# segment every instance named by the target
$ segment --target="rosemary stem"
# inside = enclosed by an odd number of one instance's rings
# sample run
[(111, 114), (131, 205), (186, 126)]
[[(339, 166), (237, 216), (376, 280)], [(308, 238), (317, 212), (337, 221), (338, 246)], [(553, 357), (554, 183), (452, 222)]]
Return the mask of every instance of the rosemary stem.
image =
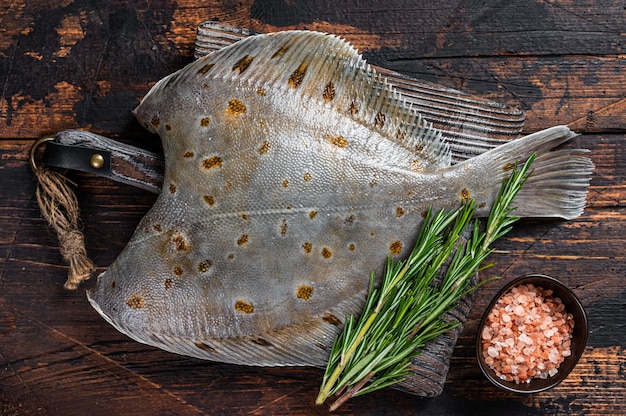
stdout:
[(335, 410), (339, 407), (345, 402), (356, 394), (366, 383), (370, 381), (375, 374), (371, 371), (369, 374), (356, 384), (343, 394), (330, 406), (329, 411), (331, 412)]
[(367, 332), (379, 314), (387, 299), (388, 295), (392, 288), (400, 282), (408, 270), (409, 268), (409, 263), (407, 262), (392, 282), (392, 283), (387, 286), (385, 292), (381, 293), (380, 297), (374, 310), (368, 317), (361, 329), (347, 351), (342, 355), (339, 363), (331, 375), (323, 384), (323, 386), (316, 399), (316, 404), (321, 404), (328, 398), (338, 379), (356, 350), (363, 340)]
[(381, 305), (382, 298), (378, 304), (376, 310), (371, 313), (352, 344), (345, 354), (343, 354), (340, 362), (329, 378), (324, 384), (324, 386), (320, 391), (316, 400), (316, 404), (322, 404), (330, 394), (331, 389), (335, 386), (337, 380), (343, 371), (345, 367), (354, 354), (355, 351), (363, 340), (366, 333), (375, 320), (379, 312)]

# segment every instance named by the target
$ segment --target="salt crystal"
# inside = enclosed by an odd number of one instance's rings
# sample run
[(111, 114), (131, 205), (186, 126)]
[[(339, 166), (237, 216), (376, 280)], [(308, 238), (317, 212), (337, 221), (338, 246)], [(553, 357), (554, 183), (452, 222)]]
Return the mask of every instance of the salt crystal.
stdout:
[(514, 312), (517, 316), (523, 316), (525, 313), (525, 309), (520, 305), (519, 305), (515, 307)]
[(523, 333), (519, 336), (519, 340), (527, 344), (533, 344), (533, 340), (529, 336), (524, 333)]
[(552, 349), (549, 354), (548, 358), (550, 361), (551, 362), (555, 364), (558, 363), (559, 359), (559, 354), (557, 350), (556, 349)]
[(486, 340), (490, 340), (492, 338), (491, 333), (491, 332), (488, 327), (485, 327), (482, 332), (482, 339)]
[(499, 354), (498, 350), (494, 347), (490, 346), (487, 352), (489, 356), (494, 358), (499, 356)]
[(558, 370), (555, 368), (548, 370), (548, 374), (551, 378), (552, 377), (558, 373)]

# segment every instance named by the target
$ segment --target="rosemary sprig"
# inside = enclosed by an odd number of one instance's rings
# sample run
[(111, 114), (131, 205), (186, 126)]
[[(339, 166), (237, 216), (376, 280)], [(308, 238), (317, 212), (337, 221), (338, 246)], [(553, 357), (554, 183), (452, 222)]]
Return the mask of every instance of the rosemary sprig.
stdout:
[[(406, 260), (397, 262), (388, 257), (380, 288), (375, 287), (375, 274), (371, 274), (368, 298), (358, 321), (352, 316), (347, 319), (342, 333), (336, 336), (316, 403), (321, 404), (332, 395), (339, 396), (329, 410), (334, 410), (348, 399), (400, 382), (408, 377), (411, 359), (421, 353), (421, 347), (438, 336), (457, 326), (459, 322), (445, 319), (444, 315), (456, 307), (459, 299), (478, 286), (470, 287), (471, 277), (494, 264), (482, 264), (492, 251), (490, 245), (510, 230), (517, 217), (511, 216), (511, 204), (529, 176), (529, 169), (534, 159), (533, 154), (520, 169), (515, 168), (509, 178), (505, 179), (491, 211), (484, 232), (476, 219), (465, 242), (458, 240), (472, 222), (475, 211), (474, 200), (468, 200), (456, 211), (450, 212), (429, 210), (419, 233), (416, 245)], [(448, 266), (440, 281), (436, 281), (444, 266)]]

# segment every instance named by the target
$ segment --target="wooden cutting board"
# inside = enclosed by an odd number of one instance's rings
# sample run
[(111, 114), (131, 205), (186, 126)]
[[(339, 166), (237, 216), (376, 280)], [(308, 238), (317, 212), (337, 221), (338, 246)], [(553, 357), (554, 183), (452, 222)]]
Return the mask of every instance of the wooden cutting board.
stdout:
[[(503, 279), (479, 289), (468, 322), (456, 346), (443, 395), (426, 400), (390, 388), (349, 402), (337, 414), (380, 415), (428, 414), (433, 415), (626, 414), (626, 319), (623, 311), (626, 304), (626, 186), (626, 64), (624, 36), (626, 13), (622, 0), (487, 1), (330, 1), (314, 0), (171, 1), (5, 0), (0, 6), (0, 400), (0, 415), (66, 415), (327, 414), (327, 408), (313, 405), (323, 372), (309, 368), (253, 368), (191, 360), (136, 343), (112, 329), (89, 305), (83, 293), (93, 282), (72, 293), (61, 288), (66, 276), (54, 234), (41, 217), (34, 196), (35, 183), (28, 164), (29, 147), (37, 137), (71, 128), (82, 128), (153, 150), (160, 149), (158, 138), (146, 134), (129, 113), (153, 83), (192, 60), (196, 25), (213, 18), (262, 32), (298, 28), (338, 33), (357, 47), (372, 64), (521, 108), (526, 114), (525, 133), (565, 123), (583, 134), (568, 146), (589, 148), (596, 167), (585, 214), (575, 221), (524, 221), (497, 244), (496, 265), (486, 273)], [(588, 311), (591, 332), (586, 352), (572, 374), (554, 390), (529, 396), (514, 396), (491, 386), (480, 373), (473, 354), (477, 322), (490, 299), (506, 281), (532, 271), (552, 275), (574, 289)], [(101, 272), (115, 259), (157, 196), (90, 175), (72, 173), (80, 203), (87, 250)]]

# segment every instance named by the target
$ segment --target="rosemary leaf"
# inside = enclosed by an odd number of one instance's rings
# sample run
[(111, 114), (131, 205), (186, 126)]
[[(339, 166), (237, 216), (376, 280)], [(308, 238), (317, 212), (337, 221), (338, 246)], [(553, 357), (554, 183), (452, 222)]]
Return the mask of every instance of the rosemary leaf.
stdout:
[[(322, 404), (330, 395), (341, 394), (330, 410), (335, 409), (350, 398), (377, 390), (397, 383), (409, 377), (411, 359), (419, 354), (426, 343), (457, 326), (458, 322), (445, 320), (443, 316), (456, 307), (458, 300), (481, 284), (471, 286), (472, 276), (492, 265), (483, 263), (492, 251), (491, 244), (509, 231), (518, 218), (510, 215), (513, 210), (511, 203), (529, 176), (529, 168), (534, 159), (532, 155), (519, 170), (516, 166), (509, 178), (504, 181), (483, 230), (479, 221), (474, 219), (475, 205), (473, 200), (465, 201), (460, 208), (451, 212), (429, 210), (421, 227), (415, 246), (406, 260), (396, 262), (388, 256), (379, 289), (375, 285), (375, 274), (371, 273), (368, 297), (358, 320), (351, 316), (347, 318), (342, 333), (335, 338), (316, 404)], [(460, 238), (468, 227), (472, 227), (467, 240), (463, 242)], [(445, 270), (440, 281), (435, 280)]]

